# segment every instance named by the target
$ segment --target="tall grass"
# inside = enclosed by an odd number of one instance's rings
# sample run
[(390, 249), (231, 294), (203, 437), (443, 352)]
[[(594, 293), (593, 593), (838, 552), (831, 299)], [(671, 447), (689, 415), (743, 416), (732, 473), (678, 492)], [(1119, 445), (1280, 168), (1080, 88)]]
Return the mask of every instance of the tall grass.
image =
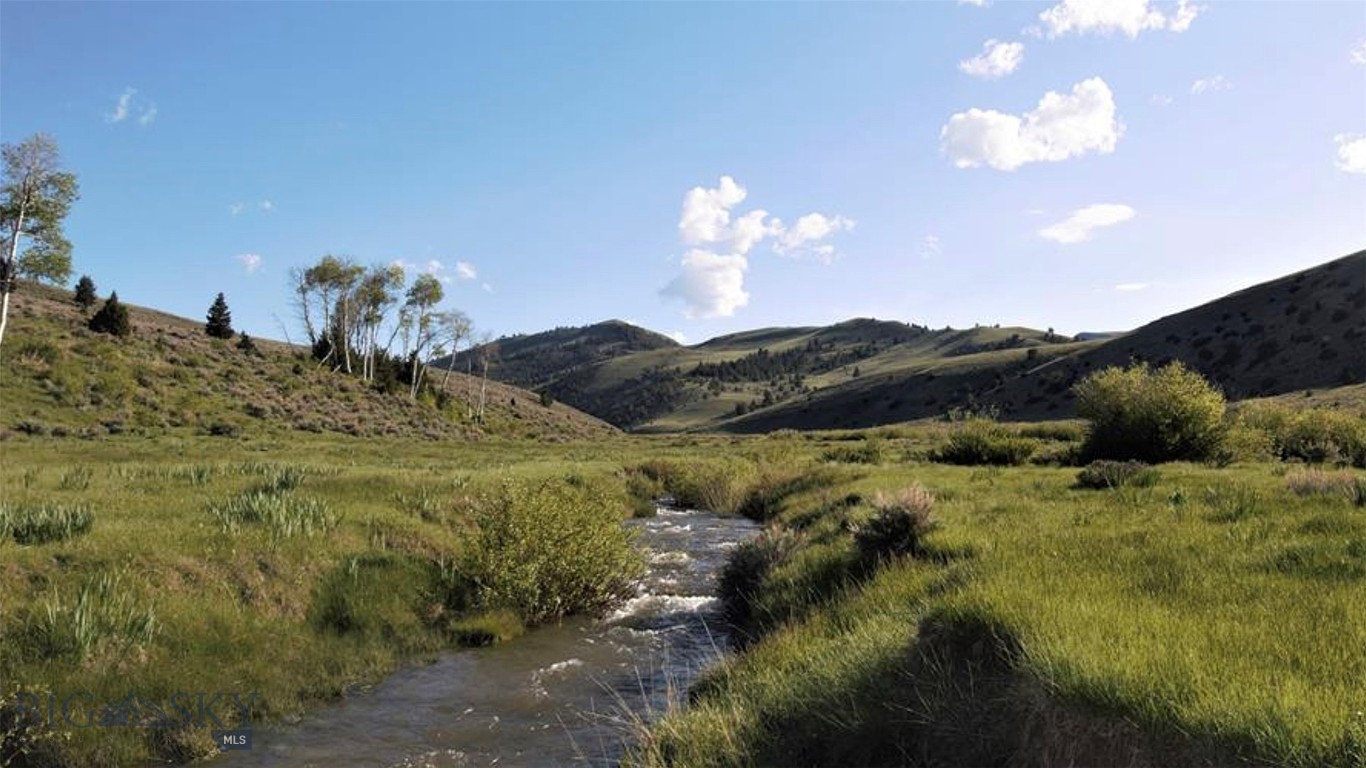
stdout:
[(88, 504), (67, 505), (63, 504), (39, 504), (19, 506), (0, 505), (0, 540), (10, 536), (17, 544), (34, 545), (66, 540), (87, 533), (93, 525), (94, 516)]
[(158, 624), (154, 607), (140, 603), (120, 575), (105, 573), (85, 580), (74, 599), (54, 593), (43, 604), (36, 622), (31, 622), (29, 642), (40, 658), (54, 658), (69, 654), (84, 659), (101, 649), (120, 651), (150, 644), (157, 633)]

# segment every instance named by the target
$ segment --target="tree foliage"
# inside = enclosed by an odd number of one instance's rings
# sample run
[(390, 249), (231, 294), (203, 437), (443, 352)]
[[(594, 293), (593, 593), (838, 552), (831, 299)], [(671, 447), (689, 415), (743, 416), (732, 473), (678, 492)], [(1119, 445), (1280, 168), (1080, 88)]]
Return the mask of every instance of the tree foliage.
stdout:
[(3, 177), (0, 181), (0, 233), (4, 238), (6, 250), (0, 262), (0, 344), (3, 340), (8, 317), (9, 300), (17, 277), (23, 277), (59, 284), (67, 282), (71, 269), (71, 245), (64, 237), (62, 223), (79, 194), (75, 174), (61, 171), (57, 145), (51, 137), (38, 133), (19, 144), (6, 144), (0, 150), (3, 157)]
[(118, 301), (117, 292), (113, 292), (98, 312), (94, 314), (88, 322), (89, 329), (96, 332), (109, 334), (119, 337), (127, 337), (131, 332), (131, 325), (127, 308)]
[(92, 279), (87, 275), (82, 275), (74, 289), (73, 300), (83, 311), (87, 311), (96, 304), (97, 299), (96, 286)]
[(224, 294), (219, 292), (207, 313), (205, 329), (206, 334), (213, 338), (228, 339), (235, 335), (231, 325), (231, 315)]
[(1222, 439), (1225, 402), (1223, 395), (1201, 376), (1177, 361), (1154, 370), (1144, 363), (1125, 368), (1111, 367), (1093, 373), (1076, 385), (1078, 414), (1092, 423), (1082, 452), (1089, 459), (1136, 460), (1152, 463), (1177, 460), (1202, 460), (1212, 457)]

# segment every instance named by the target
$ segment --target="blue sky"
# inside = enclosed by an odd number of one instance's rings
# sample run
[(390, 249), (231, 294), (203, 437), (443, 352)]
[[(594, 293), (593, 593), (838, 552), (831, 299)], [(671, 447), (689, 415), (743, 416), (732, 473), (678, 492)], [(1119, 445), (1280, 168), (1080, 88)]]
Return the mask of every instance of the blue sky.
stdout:
[(223, 290), (239, 328), (264, 337), (300, 336), (289, 314), (286, 272), (329, 253), (432, 270), (446, 282), (447, 300), (494, 336), (620, 318), (695, 341), (760, 326), (823, 324), (859, 315), (943, 325), (1020, 324), (1069, 332), (1130, 328), (1251, 284), (1366, 248), (1366, 5), (1355, 2), (1175, 2), (1140, 0), (961, 3), (561, 3), (557, 4), (3, 3), (0, 7), (0, 138), (12, 143), (40, 130), (54, 135), (83, 192), (67, 223), (77, 270), (129, 301), (197, 318)]

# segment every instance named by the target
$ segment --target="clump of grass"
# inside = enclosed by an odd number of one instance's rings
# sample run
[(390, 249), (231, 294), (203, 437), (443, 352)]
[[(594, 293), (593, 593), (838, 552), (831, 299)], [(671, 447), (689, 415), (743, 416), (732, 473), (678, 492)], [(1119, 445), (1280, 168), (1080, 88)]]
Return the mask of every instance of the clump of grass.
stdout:
[(242, 524), (258, 524), (266, 526), (273, 540), (302, 536), (308, 537), (329, 532), (339, 523), (339, 516), (333, 513), (327, 503), (319, 499), (295, 497), (290, 492), (264, 487), (249, 490), (221, 502), (211, 504), (209, 510), (225, 532), (236, 533)]
[(973, 419), (954, 431), (945, 445), (930, 454), (931, 460), (944, 463), (973, 466), (980, 465), (1013, 466), (1024, 464), (1034, 452), (1036, 445), (1034, 441), (1019, 436), (1003, 425), (984, 419)]
[(393, 502), (396, 509), (405, 514), (417, 517), (427, 522), (437, 522), (444, 519), (444, 507), (438, 494), (431, 488), (421, 487), (411, 492), (398, 491), (393, 496)]
[(819, 468), (794, 468), (769, 466), (762, 469), (757, 477), (750, 485), (736, 511), (745, 516), (758, 521), (767, 521), (779, 513), (786, 499), (797, 494), (814, 489), (833, 486), (843, 479), (845, 473), (829, 467)]
[(835, 446), (825, 451), (821, 457), (822, 461), (877, 465), (884, 463), (888, 456), (888, 451), (884, 440), (875, 436), (871, 436), (866, 439), (852, 444)]
[(1298, 496), (1340, 496), (1349, 499), (1357, 506), (1366, 506), (1366, 477), (1359, 476), (1347, 471), (1332, 472), (1314, 468), (1304, 468), (1289, 472), (1286, 476), (1287, 489)]
[(1262, 499), (1260, 493), (1250, 486), (1242, 484), (1231, 484), (1206, 488), (1205, 493), (1205, 503), (1212, 511), (1211, 519), (1217, 522), (1235, 522), (1260, 514)]
[(933, 517), (934, 495), (917, 483), (890, 493), (878, 492), (871, 500), (875, 515), (856, 529), (854, 539), (859, 552), (867, 559), (884, 559), (920, 555), (924, 552), (923, 537), (937, 525)]
[(1090, 463), (1077, 474), (1076, 486), (1080, 488), (1099, 489), (1114, 489), (1122, 487), (1148, 488), (1156, 484), (1160, 476), (1159, 470), (1143, 462), (1130, 460), (1126, 461), (1097, 460)]
[(0, 540), (8, 534), (17, 544), (34, 545), (66, 540), (87, 533), (93, 525), (94, 516), (89, 506), (82, 504), (78, 505), (42, 504), (44, 505), (14, 507), (0, 506)]
[(157, 633), (158, 623), (153, 606), (140, 604), (118, 575), (105, 573), (86, 580), (73, 601), (54, 593), (43, 605), (42, 611), (28, 626), (30, 644), (40, 658), (54, 658), (66, 655), (86, 658), (102, 647), (124, 650), (150, 644)]
[(63, 490), (84, 490), (88, 489), (92, 475), (92, 470), (87, 466), (81, 465), (69, 469), (64, 472), (59, 482), (59, 488)]
[(801, 538), (788, 528), (770, 528), (751, 540), (742, 543), (732, 551), (719, 575), (717, 591), (726, 620), (744, 635), (753, 615), (754, 607), (764, 581), (773, 570), (788, 560), (801, 545)]

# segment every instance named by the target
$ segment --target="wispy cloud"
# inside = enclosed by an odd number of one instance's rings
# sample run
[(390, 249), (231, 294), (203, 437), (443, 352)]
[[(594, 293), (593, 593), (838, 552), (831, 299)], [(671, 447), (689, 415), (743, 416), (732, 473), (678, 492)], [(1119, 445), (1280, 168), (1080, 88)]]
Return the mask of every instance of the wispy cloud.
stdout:
[(156, 104), (152, 104), (144, 110), (138, 119), (139, 125), (145, 127), (151, 124), (156, 118), (158, 110)]
[(481, 286), (482, 290), (489, 293), (493, 293), (494, 289), (492, 285), (488, 282), (484, 282)]
[(268, 200), (263, 200), (258, 203), (258, 208), (263, 212), (270, 213), (274, 211), (275, 207), (272, 201)]
[(113, 111), (105, 115), (106, 122), (113, 123), (119, 123), (124, 121), (128, 117), (132, 101), (137, 92), (134, 88), (128, 87), (118, 96)]
[(1362, 41), (1358, 46), (1351, 50), (1349, 55), (1350, 61), (1354, 64), (1366, 66), (1366, 41)]
[(1169, 96), (1161, 94), (1154, 94), (1150, 99), (1150, 103), (1158, 107), (1166, 107), (1173, 103), (1173, 98)]
[(1131, 220), (1137, 213), (1131, 206), (1119, 204), (1094, 204), (1074, 211), (1067, 219), (1039, 230), (1038, 234), (1045, 239), (1062, 244), (1074, 244), (1090, 240), (1094, 230), (1115, 225)]
[(1211, 77), (1196, 79), (1192, 84), (1190, 88), (1190, 94), (1195, 95), (1224, 91), (1232, 88), (1232, 83), (1220, 73)]
[(668, 333), (667, 335), (681, 345), (686, 345), (687, 341), (687, 337), (682, 331), (675, 330)]
[(254, 209), (262, 213), (269, 214), (274, 213), (276, 209), (274, 203), (269, 200), (261, 200), (257, 202), (243, 201), (236, 201), (229, 204), (228, 211), (230, 215), (236, 217), (246, 212), (250, 209)]
[(1133, 38), (1146, 31), (1167, 29), (1172, 32), (1185, 32), (1203, 9), (1187, 0), (1179, 0), (1169, 13), (1164, 13), (1150, 0), (1064, 0), (1058, 4), (1042, 12), (1038, 17), (1043, 23), (1049, 37), (1055, 38), (1067, 34), (1099, 34), (1108, 36), (1117, 32)]
[(228, 208), (230, 215), (235, 217), (241, 214), (245, 208), (245, 204), (238, 202), (236, 202), (229, 205)]
[(474, 265), (466, 261), (458, 261), (456, 264), (456, 277), (462, 280), (473, 280), (477, 278), (477, 271)]
[(1123, 283), (1114, 286), (1114, 290), (1122, 292), (1131, 292), (1144, 290), (1149, 287), (1149, 284), (1136, 282), (1134, 283)]
[(1023, 61), (1024, 44), (1017, 42), (1001, 42), (991, 38), (984, 43), (982, 54), (959, 62), (959, 70), (969, 75), (984, 79), (998, 79), (1015, 71)]
[(235, 259), (242, 263), (246, 273), (250, 275), (259, 269), (262, 263), (262, 258), (258, 254), (248, 253), (236, 255)]
[(917, 250), (917, 255), (921, 258), (927, 259), (939, 256), (942, 252), (941, 242), (938, 236), (931, 234), (927, 234), (922, 239)]

